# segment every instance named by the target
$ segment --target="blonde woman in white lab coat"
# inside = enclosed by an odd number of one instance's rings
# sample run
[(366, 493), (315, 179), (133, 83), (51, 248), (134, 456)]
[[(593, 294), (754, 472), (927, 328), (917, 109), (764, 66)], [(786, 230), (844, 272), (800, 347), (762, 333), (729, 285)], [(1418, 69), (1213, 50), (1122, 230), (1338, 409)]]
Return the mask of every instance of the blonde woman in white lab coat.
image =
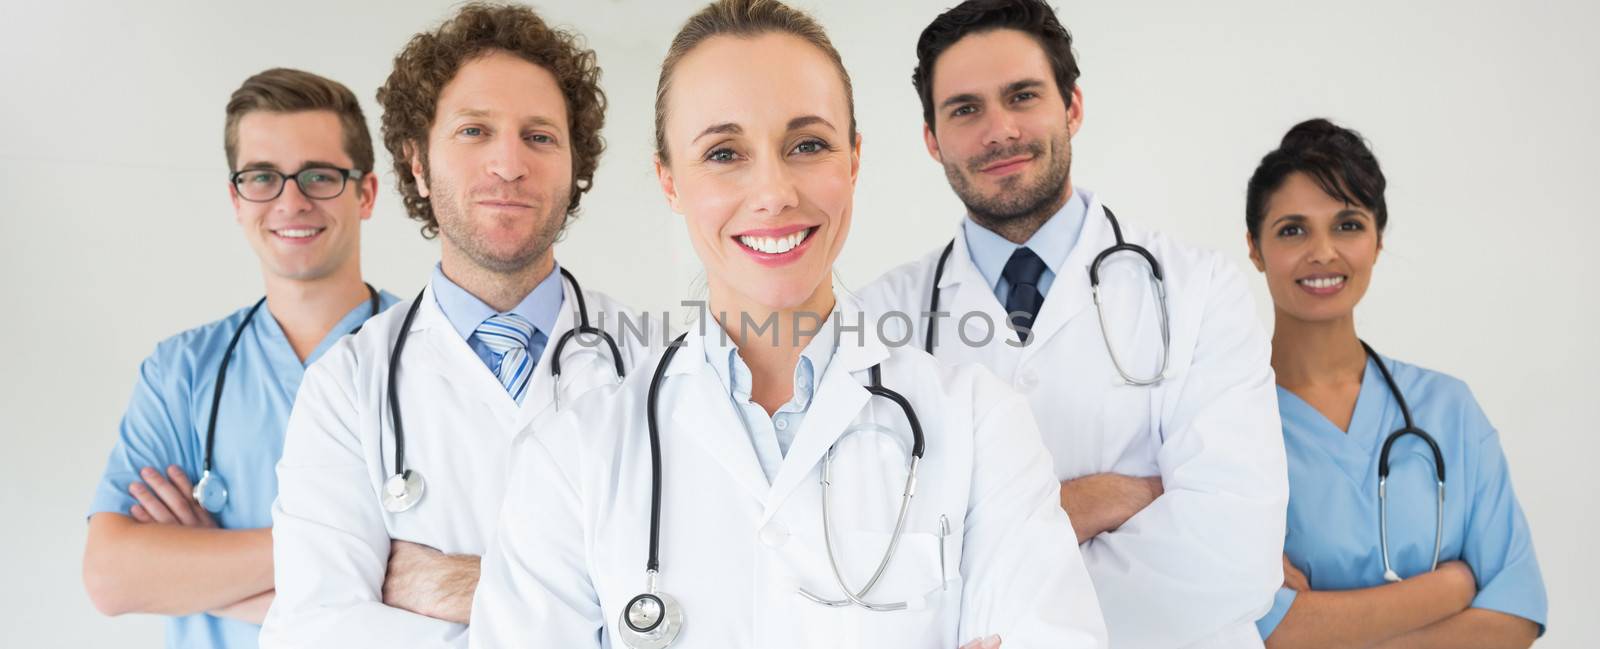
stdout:
[[(1103, 647), (1103, 621), (1027, 402), (980, 367), (945, 367), (916, 347), (882, 343), (854, 300), (831, 285), (831, 268), (847, 238), (860, 153), (848, 78), (822, 30), (806, 15), (769, 0), (723, 0), (693, 16), (673, 42), (664, 66), (657, 106), (658, 177), (668, 202), (683, 219), (704, 266), (710, 293), (706, 313), (664, 365), (647, 364), (616, 389), (591, 393), (514, 450), (512, 480), (474, 602), (471, 641), (473, 647), (958, 647)], [(924, 442), (912, 499), (903, 500), (915, 445), (908, 409), (920, 421)], [(660, 493), (658, 552), (652, 552), (652, 497)], [(868, 389), (876, 384), (902, 395), (908, 408)], [(658, 427), (659, 456), (652, 453), (651, 417)], [(831, 451), (830, 485), (821, 483)]]

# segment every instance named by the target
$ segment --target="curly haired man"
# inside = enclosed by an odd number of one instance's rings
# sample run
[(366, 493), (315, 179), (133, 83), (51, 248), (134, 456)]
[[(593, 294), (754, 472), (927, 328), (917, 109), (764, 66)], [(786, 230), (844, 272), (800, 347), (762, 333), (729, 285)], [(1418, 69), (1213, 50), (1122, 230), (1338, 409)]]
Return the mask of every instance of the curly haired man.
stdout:
[(594, 53), (526, 7), (473, 3), (433, 30), (415, 35), (395, 58), (393, 71), (377, 95), (383, 110), (382, 131), (407, 212), (427, 238), (440, 237), (441, 256), (424, 291), (350, 337), (307, 375), (298, 406), (290, 418), (273, 514), (277, 596), (262, 628), (262, 647), (464, 647), (480, 561), (500, 508), (510, 445), (584, 390), (613, 382), (642, 355), (643, 339), (618, 336), (621, 347), (610, 349), (586, 335), (562, 349), (586, 307), (588, 320), (604, 323), (624, 320), (624, 310), (604, 295), (582, 290), (555, 260), (554, 241), (576, 213), (598, 165), (605, 102)]

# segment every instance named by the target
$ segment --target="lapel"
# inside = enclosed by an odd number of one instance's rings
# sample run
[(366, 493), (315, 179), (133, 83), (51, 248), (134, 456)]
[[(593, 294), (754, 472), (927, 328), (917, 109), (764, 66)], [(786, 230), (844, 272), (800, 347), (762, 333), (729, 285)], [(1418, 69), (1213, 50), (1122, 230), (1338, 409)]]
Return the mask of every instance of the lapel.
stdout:
[(422, 296), (423, 301), (411, 326), (409, 334), (414, 343), (426, 342), (408, 349), (420, 348), (426, 354), (414, 360), (402, 359), (401, 374), (412, 372), (429, 373), (444, 378), (463, 394), (472, 395), (504, 421), (514, 421), (517, 406), (495, 376), (457, 333), (439, 306), (430, 284)]
[[(761, 523), (765, 524), (779, 510), (789, 494), (816, 469), (826, 452), (850, 427), (852, 422), (860, 416), (871, 395), (864, 387), (868, 369), (888, 358), (888, 350), (876, 336), (840, 333), (835, 353), (821, 379), (802, 424), (774, 479), (765, 502), (766, 506)], [(836, 290), (837, 308), (844, 323), (855, 323), (860, 308), (845, 291)], [(743, 442), (748, 449), (750, 445), (747, 437)], [(751, 458), (751, 466), (755, 467), (753, 452)]]
[(1078, 238), (1054, 280), (1033, 326), (1032, 338), (1023, 353), (1025, 357), (1035, 354), (1070, 322), (1094, 302), (1089, 282), (1088, 269), (1096, 255), (1116, 242), (1098, 197), (1091, 194), (1083, 225)]
[(680, 387), (669, 395), (664, 384), (661, 399), (671, 404), (673, 429), (660, 432), (664, 438), (676, 431), (694, 440), (723, 467), (730, 477), (759, 502), (765, 502), (768, 485), (741, 417), (734, 410), (729, 397), (705, 359), (705, 335), (718, 335), (715, 331), (692, 324), (683, 347), (674, 357), (663, 378), (666, 384), (675, 384)]
[[(966, 340), (981, 341), (989, 337), (989, 345), (1004, 345), (1004, 340), (1015, 340), (1015, 335), (1008, 327), (1003, 305), (996, 299), (990, 286), (972, 261), (964, 232), (959, 228), (954, 240), (955, 245), (939, 283), (943, 298), (938, 310), (951, 314), (941, 319), (935, 353), (946, 347), (966, 347), (956, 329), (962, 326), (964, 315), (970, 313), (985, 313), (993, 324), (993, 331), (989, 331), (978, 318), (966, 319), (964, 328)], [(944, 358), (956, 358), (948, 355)]]
[(563, 388), (579, 388), (564, 391), (559, 397), (561, 404), (565, 405), (587, 388), (593, 386), (591, 379), (595, 374), (590, 362), (590, 354), (578, 352), (579, 348), (588, 349), (574, 337), (563, 351), (563, 371), (559, 385), (551, 370), (557, 344), (565, 333), (577, 326), (574, 311), (577, 301), (569, 284), (563, 281), (563, 301), (558, 307), (558, 314), (537, 363), (516, 419), (514, 430), (521, 431), (531, 424), (537, 417), (558, 400), (557, 391)]

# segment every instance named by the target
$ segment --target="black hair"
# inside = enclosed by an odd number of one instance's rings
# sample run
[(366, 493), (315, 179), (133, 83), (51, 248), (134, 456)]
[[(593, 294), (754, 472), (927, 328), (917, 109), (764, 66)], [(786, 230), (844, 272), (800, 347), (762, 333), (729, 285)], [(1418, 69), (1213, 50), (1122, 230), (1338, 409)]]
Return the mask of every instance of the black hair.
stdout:
[(913, 85), (921, 101), (925, 123), (931, 129), (935, 123), (932, 88), (934, 66), (942, 53), (966, 36), (1001, 29), (1013, 29), (1029, 35), (1042, 47), (1051, 66), (1057, 87), (1068, 107), (1080, 73), (1072, 47), (1072, 35), (1058, 20), (1053, 9), (1041, 0), (968, 0), (938, 16), (922, 31), (916, 46), (917, 64), (912, 76)]
[(1356, 131), (1341, 127), (1322, 117), (1298, 123), (1286, 133), (1278, 148), (1265, 155), (1248, 182), (1245, 221), (1252, 240), (1259, 241), (1268, 201), (1293, 172), (1305, 173), (1328, 195), (1347, 204), (1360, 206), (1372, 212), (1379, 234), (1386, 228), (1387, 212), (1385, 197), (1386, 179), (1367, 141)]

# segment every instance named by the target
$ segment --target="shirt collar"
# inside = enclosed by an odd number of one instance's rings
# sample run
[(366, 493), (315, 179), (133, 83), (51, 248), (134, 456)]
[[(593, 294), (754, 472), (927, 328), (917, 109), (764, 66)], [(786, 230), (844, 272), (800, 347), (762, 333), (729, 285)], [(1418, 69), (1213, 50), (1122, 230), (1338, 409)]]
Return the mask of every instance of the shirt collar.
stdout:
[[(1062, 267), (1076, 242), (1087, 212), (1087, 202), (1075, 188), (1067, 202), (1032, 235), (1024, 244), (1043, 260), (1053, 274), (1060, 275)], [(992, 290), (998, 286), (1005, 265), (1019, 245), (976, 223), (970, 216), (963, 220), (963, 231), (972, 260)]]
[[(795, 406), (789, 410), (804, 411), (808, 409), (811, 398), (837, 347), (837, 340), (832, 313), (820, 324), (820, 330), (804, 347), (795, 368), (793, 396), (785, 406)], [(706, 360), (718, 377), (726, 391), (740, 403), (749, 401), (752, 389), (752, 376), (748, 366), (738, 354), (737, 346), (707, 312), (701, 316), (708, 318), (707, 327), (716, 326), (715, 330), (707, 330), (704, 337)], [(772, 338), (768, 335), (750, 344), (759, 344)]]
[[(434, 297), (439, 307), (453, 327), (464, 340), (469, 339), (483, 322), (500, 313), (446, 277), (440, 264), (436, 264), (431, 279)], [(508, 313), (514, 313), (526, 319), (541, 333), (549, 339), (564, 298), (559, 264), (554, 264), (549, 274)]]

